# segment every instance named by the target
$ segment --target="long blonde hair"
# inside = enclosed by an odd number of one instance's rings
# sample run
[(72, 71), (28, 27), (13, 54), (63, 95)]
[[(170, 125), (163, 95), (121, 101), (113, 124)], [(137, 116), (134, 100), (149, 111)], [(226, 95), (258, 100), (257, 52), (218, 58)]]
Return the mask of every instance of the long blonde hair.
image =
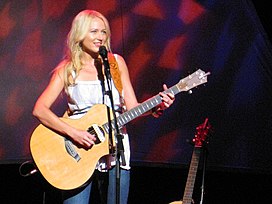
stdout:
[(65, 55), (66, 60), (66, 64), (64, 74), (64, 87), (67, 92), (67, 90), (68, 86), (74, 83), (74, 78), (76, 77), (71, 77), (73, 72), (77, 75), (74, 76), (77, 76), (82, 67), (81, 56), (83, 52), (81, 46), (81, 42), (82, 42), (89, 31), (90, 25), (93, 19), (95, 18), (99, 18), (104, 22), (106, 29), (107, 37), (105, 45), (106, 49), (111, 52), (110, 41), (111, 32), (110, 31), (110, 27), (107, 19), (100, 13), (94, 10), (83, 10), (74, 18), (70, 31), (68, 34), (67, 39), (67, 47)]

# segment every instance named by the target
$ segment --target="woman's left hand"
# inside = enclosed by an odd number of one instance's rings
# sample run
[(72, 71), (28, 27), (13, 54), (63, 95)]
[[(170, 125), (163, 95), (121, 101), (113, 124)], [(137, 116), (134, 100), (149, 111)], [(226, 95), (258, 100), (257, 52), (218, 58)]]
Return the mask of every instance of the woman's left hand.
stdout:
[[(162, 99), (162, 103), (160, 105), (160, 109), (163, 110), (164, 110), (170, 107), (173, 103), (175, 99), (175, 98), (174, 94), (170, 93), (164, 94), (166, 93), (160, 92), (159, 95), (160, 95)], [(166, 85), (164, 83), (163, 88), (165, 92), (168, 89)]]
[[(159, 94), (161, 97), (162, 102), (160, 104), (153, 108), (151, 112), (154, 117), (156, 118), (160, 117), (163, 113), (164, 110), (170, 107), (173, 103), (175, 99), (175, 98), (174, 94), (170, 93), (166, 93), (160, 92)], [(163, 88), (165, 92), (168, 89), (166, 85), (164, 83)]]

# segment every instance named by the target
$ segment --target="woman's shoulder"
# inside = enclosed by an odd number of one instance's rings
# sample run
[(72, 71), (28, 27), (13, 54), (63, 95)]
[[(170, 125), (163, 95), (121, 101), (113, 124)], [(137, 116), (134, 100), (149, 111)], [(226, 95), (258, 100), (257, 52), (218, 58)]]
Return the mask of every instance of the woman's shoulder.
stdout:
[(60, 61), (58, 65), (53, 69), (52, 74), (52, 79), (56, 79), (56, 77), (61, 79), (62, 81), (64, 80), (65, 72), (66, 68), (69, 63), (67, 60), (63, 60), (61, 61)]
[(65, 59), (60, 62), (59, 63), (54, 69), (53, 72), (56, 73), (60, 73), (58, 74), (63, 73), (64, 73), (64, 69), (65, 70), (67, 65), (69, 64), (68, 60)]
[(117, 53), (112, 53), (112, 54), (118, 62), (118, 60), (124, 60), (123, 56)]
[(119, 67), (121, 66), (121, 67), (125, 65), (126, 67), (126, 63), (125, 60), (122, 55), (115, 53), (113, 55), (115, 58), (117, 62)]

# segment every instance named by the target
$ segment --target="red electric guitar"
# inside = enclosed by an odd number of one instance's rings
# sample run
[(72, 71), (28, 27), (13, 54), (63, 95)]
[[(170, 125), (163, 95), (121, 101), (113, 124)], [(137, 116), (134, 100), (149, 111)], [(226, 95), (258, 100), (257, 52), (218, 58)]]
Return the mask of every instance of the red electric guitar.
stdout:
[(183, 197), (182, 201), (176, 201), (169, 203), (172, 204), (190, 204), (194, 203), (192, 198), (197, 171), (199, 162), (199, 160), (202, 150), (203, 143), (207, 143), (208, 136), (211, 129), (211, 125), (208, 122), (208, 118), (206, 118), (203, 124), (199, 125), (196, 129), (196, 134), (193, 140), (194, 146), (194, 148), (192, 156), (188, 175), (185, 188)]

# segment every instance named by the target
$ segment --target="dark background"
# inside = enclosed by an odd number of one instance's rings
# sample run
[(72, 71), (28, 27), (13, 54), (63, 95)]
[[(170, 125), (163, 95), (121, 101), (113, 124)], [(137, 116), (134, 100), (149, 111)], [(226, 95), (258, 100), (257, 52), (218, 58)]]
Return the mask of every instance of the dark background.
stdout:
[(252, 2), (259, 18), (263, 27), (264, 27), (265, 32), (268, 36), (270, 42), (271, 42), (272, 36), (272, 27), (270, 21), (271, 23), (272, 18), (270, 14), (270, 10), (268, 6), (266, 6), (264, 1), (260, 1), (254, 0)]

